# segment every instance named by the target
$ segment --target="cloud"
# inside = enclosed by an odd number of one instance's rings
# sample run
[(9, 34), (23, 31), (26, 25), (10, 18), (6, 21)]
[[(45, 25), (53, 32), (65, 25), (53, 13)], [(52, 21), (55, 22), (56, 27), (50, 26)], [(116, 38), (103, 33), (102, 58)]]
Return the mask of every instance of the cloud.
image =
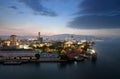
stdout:
[(77, 13), (77, 17), (75, 17), (70, 23), (69, 21), (68, 27), (80, 29), (103, 29), (116, 28), (120, 28), (120, 0), (83, 0), (83, 2), (79, 4), (78, 9), (80, 10)]
[(112, 13), (119, 14), (120, 12), (120, 0), (84, 0), (83, 2), (79, 4), (79, 8), (83, 9), (82, 10), (78, 12), (82, 14), (82, 13), (85, 14), (83, 13), (88, 14), (96, 14), (94, 13), (98, 14), (102, 13), (100, 14), (109, 13), (107, 14)]
[(24, 14), (24, 12), (23, 11), (19, 11), (19, 8), (16, 6), (9, 6), (7, 7), (14, 10), (19, 14)]
[(46, 8), (42, 6), (41, 0), (20, 0), (18, 1), (24, 4), (34, 11), (35, 16), (36, 15), (40, 15), (51, 16), (57, 16), (57, 14), (49, 9)]
[(69, 27), (73, 28), (82, 29), (101, 29), (116, 28), (120, 28), (120, 15), (116, 16), (103, 16), (91, 15), (89, 16), (85, 15), (87, 16), (82, 16), (74, 18), (74, 20), (73, 21), (69, 23)]
[(10, 8), (15, 10), (19, 9), (15, 6), (10, 6), (7, 8)]

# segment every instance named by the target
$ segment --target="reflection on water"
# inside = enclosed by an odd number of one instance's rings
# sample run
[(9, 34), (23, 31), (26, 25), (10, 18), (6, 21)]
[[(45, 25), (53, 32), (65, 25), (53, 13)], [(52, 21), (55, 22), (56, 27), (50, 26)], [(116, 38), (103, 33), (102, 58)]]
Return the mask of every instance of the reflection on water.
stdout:
[(118, 52), (120, 49), (119, 43), (105, 42), (98, 42), (100, 43), (96, 43), (95, 48), (97, 52), (98, 56), (97, 61), (90, 61), (90, 60), (82, 62), (74, 62), (64, 63), (66, 62), (60, 63), (55, 62), (53, 63), (33, 63), (18, 65), (0, 65), (0, 79), (34, 79), (32, 78), (37, 79), (70, 79), (103, 79), (107, 78), (112, 79), (119, 79), (120, 77), (119, 75), (120, 71), (120, 63), (119, 61), (120, 57), (120, 53)]

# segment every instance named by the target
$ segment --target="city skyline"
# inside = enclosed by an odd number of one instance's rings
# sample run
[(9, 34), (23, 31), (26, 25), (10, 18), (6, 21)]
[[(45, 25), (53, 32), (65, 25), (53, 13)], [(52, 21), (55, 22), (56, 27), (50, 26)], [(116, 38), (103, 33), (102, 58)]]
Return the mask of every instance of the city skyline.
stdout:
[(58, 34), (71, 34), (84, 35), (103, 36), (120, 36), (120, 11), (120, 1), (118, 0), (103, 0), (105, 1), (97, 0), (90, 0), (92, 1), (86, 0), (41, 0), (0, 0), (0, 18), (0, 35), (10, 35), (14, 34), (19, 35), (36, 35), (39, 30), (42, 34), (43, 35), (49, 35), (47, 36)]

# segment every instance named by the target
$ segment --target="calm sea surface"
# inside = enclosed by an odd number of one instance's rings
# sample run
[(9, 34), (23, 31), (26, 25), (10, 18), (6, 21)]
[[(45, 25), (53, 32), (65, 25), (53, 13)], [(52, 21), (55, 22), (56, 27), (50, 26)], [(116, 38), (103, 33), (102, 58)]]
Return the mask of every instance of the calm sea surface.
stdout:
[(109, 41), (107, 42), (97, 42), (94, 47), (98, 54), (98, 58), (96, 62), (92, 62), (88, 60), (89, 61), (82, 62), (64, 63), (47, 63), (31, 64), (13, 65), (0, 65), (0, 79), (120, 79), (120, 42), (118, 41), (112, 42), (114, 41)]

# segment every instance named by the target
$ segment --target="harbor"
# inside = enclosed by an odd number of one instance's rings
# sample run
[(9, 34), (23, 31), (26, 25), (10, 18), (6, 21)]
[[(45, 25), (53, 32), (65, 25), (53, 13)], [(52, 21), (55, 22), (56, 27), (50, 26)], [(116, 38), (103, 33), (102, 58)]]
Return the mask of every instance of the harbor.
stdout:
[[(34, 54), (31, 50), (31, 54), (30, 51), (27, 51), (26, 53), (22, 53), (21, 54), (19, 50), (19, 53), (13, 53), (14, 52), (16, 51), (11, 51), (12, 53), (0, 53), (0, 55), (3, 55), (1, 56), (0, 57), (0, 63), (6, 65), (19, 65), (27, 63), (35, 63), (50, 62), (74, 62), (72, 61), (82, 62), (82, 61), (90, 59), (90, 56), (88, 56), (80, 54), (79, 57), (77, 56), (73, 59), (60, 59), (58, 54), (56, 53), (51, 53), (53, 54), (49, 53), (51, 54), (47, 53), (42, 53), (41, 52), (40, 57), (38, 60), (35, 56), (35, 52)], [(21, 51), (21, 52), (25, 52), (26, 51)]]
[(38, 38), (36, 39), (25, 39), (19, 40), (16, 35), (11, 35), (9, 40), (1, 40), (0, 45), (0, 62), (5, 65), (11, 65), (15, 64), (15, 65), (19, 64), (28, 63), (33, 63), (50, 62), (72, 62), (74, 61), (81, 62), (85, 60), (97, 61), (97, 53), (93, 47), (95, 43), (94, 41), (90, 40), (77, 40), (73, 39), (73, 36), (70, 36), (70, 39), (65, 40), (53, 40), (49, 41), (43, 40), (43, 36), (42, 38), (39, 31), (38, 33)]

